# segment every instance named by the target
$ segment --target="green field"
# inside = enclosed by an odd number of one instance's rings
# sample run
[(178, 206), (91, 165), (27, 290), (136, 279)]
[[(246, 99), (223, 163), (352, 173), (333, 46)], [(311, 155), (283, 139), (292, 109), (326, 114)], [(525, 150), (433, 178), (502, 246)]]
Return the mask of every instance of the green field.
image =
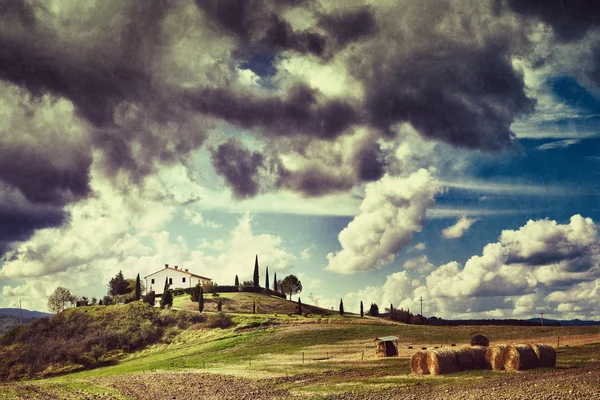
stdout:
[[(235, 326), (224, 329), (190, 325), (182, 329), (169, 329), (169, 339), (131, 353), (122, 353), (113, 365), (56, 376), (47, 379), (5, 383), (0, 388), (5, 398), (17, 398), (36, 391), (51, 393), (79, 393), (83, 397), (100, 393), (118, 398), (126, 398), (95, 378), (162, 371), (176, 372), (193, 371), (260, 379), (313, 376), (319, 374), (323, 378), (298, 384), (293, 380), (280, 379), (272, 384), (299, 393), (325, 393), (375, 389), (392, 385), (435, 384), (452, 382), (463, 384), (484, 379), (498, 379), (498, 374), (487, 371), (467, 372), (449, 375), (443, 379), (411, 376), (408, 346), (441, 346), (468, 344), (470, 332), (482, 330), (495, 342), (527, 342), (540, 338), (570, 338), (586, 337), (600, 334), (600, 327), (431, 327), (399, 324), (380, 319), (346, 315), (322, 316), (327, 311), (314, 308), (315, 313), (304, 316), (293, 315), (297, 303), (277, 298), (248, 293), (222, 294), (224, 312), (230, 310)], [(558, 368), (567, 368), (591, 362), (600, 362), (600, 344), (558, 348)], [(401, 357), (389, 358), (376, 358), (373, 338), (393, 334), (400, 338)], [(173, 307), (194, 308), (187, 296), (178, 296)], [(260, 315), (240, 313), (251, 309), (256, 299)], [(214, 306), (216, 299), (207, 298), (207, 310)]]

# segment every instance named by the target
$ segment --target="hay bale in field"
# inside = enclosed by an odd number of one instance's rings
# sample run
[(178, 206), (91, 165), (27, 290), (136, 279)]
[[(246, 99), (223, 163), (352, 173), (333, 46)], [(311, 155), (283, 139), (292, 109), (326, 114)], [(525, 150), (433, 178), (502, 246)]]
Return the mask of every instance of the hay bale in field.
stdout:
[(431, 351), (427, 353), (427, 364), (430, 374), (435, 375), (457, 372), (461, 370), (456, 360), (455, 354), (453, 350), (442, 348)]
[(479, 334), (472, 337), (470, 343), (471, 346), (489, 346), (489, 341), (487, 337)]
[(419, 351), (412, 356), (411, 361), (411, 369), (414, 374), (419, 375), (429, 374), (429, 369), (427, 363), (427, 352), (423, 352)]
[(507, 371), (515, 371), (532, 369), (539, 366), (539, 359), (531, 345), (527, 344), (514, 344), (506, 347), (503, 354), (504, 364), (504, 369)]
[(475, 369), (480, 370), (486, 369), (490, 369), (487, 362), (486, 361), (486, 354), (488, 347), (484, 346), (475, 346), (471, 347), (473, 354)]
[(539, 367), (555, 368), (556, 364), (556, 354), (555, 350), (552, 345), (544, 344), (533, 344), (532, 347), (539, 361)]
[(460, 370), (475, 370), (475, 365), (474, 354), (472, 348), (468, 347), (463, 347), (453, 350), (455, 357), (457, 363)]
[(488, 347), (485, 356), (485, 360), (487, 368), (495, 371), (499, 371), (504, 369), (504, 360), (503, 355), (506, 345), (498, 345), (496, 346)]

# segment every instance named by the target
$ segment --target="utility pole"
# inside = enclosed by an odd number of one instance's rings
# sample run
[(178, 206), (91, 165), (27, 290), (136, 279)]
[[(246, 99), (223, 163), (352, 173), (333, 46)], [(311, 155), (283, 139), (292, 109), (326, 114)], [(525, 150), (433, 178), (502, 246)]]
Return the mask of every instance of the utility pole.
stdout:
[(422, 295), (419, 300), (420, 302), (421, 314), (420, 312), (421, 318), (422, 321), (423, 319), (423, 302), (424, 300), (422, 299)]
[(541, 325), (543, 328), (543, 318), (544, 314), (543, 309), (540, 313), (541, 317)]
[(21, 300), (19, 300), (20, 316), (20, 325), (24, 324), (23, 323), (22, 320), (22, 309)]

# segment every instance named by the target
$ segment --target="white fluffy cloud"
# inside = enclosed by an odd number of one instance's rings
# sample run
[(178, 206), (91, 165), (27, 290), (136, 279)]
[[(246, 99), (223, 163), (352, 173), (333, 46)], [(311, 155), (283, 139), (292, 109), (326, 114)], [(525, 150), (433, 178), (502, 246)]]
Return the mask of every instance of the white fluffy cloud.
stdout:
[(371, 286), (347, 296), (351, 298), (361, 299), (386, 305), (392, 297), (387, 289), (396, 285), (401, 276), (407, 277), (409, 272), (418, 273), (419, 277), (411, 282), (412, 289), (408, 290), (408, 279), (393, 301), (395, 305), (415, 309), (419, 304), (417, 300), (422, 295), (426, 300), (426, 314), (452, 318), (486, 317), (490, 318), (535, 316), (543, 306), (546, 312), (555, 313), (555, 318), (592, 318), (596, 316), (600, 287), (600, 248), (596, 224), (590, 219), (575, 214), (566, 225), (550, 220), (531, 221), (517, 230), (503, 230), (497, 242), (486, 245), (481, 255), (472, 256), (463, 266), (454, 261), (434, 268), (424, 256), (405, 261), (403, 271), (390, 275), (382, 287)]
[(459, 217), (454, 225), (451, 226), (442, 230), (442, 237), (446, 239), (452, 239), (461, 238), (470, 228), (474, 223), (478, 221), (476, 218), (471, 218), (464, 216)]
[[(170, 234), (165, 229), (177, 210), (177, 200), (181, 193), (175, 193), (164, 185), (158, 176), (147, 177), (141, 187), (132, 187), (126, 195), (99, 174), (93, 171), (91, 184), (94, 196), (70, 206), (70, 223), (59, 228), (40, 229), (28, 240), (21, 243), (6, 255), (0, 269), (0, 307), (15, 306), (21, 299), (25, 308), (44, 310), (47, 297), (57, 286), (64, 286), (79, 296), (100, 297), (106, 294), (108, 280), (120, 270), (128, 277), (143, 276), (160, 268), (165, 263), (179, 265), (199, 274), (208, 276), (223, 284), (232, 284), (236, 273), (243, 280), (251, 277), (255, 254), (259, 254), (262, 275), (267, 264), (271, 273), (287, 268), (296, 257), (286, 250), (279, 236), (263, 233), (258, 235), (253, 232), (251, 214), (242, 215), (231, 232), (217, 239), (190, 243), (183, 237)], [(196, 211), (183, 212), (192, 223), (215, 226), (211, 221), (207, 221)]]
[(433, 205), (435, 195), (439, 190), (439, 185), (436, 179), (425, 169), (421, 169), (407, 178), (402, 178), (385, 175), (378, 181), (368, 184), (365, 191), (365, 197), (360, 207), (359, 215), (354, 218), (339, 234), (339, 240), (342, 246), (342, 250), (327, 255), (329, 263), (326, 270), (344, 274), (350, 274), (379, 268), (384, 265), (394, 260), (398, 251), (412, 241), (414, 232), (420, 231), (424, 224), (425, 213), (429, 207)]

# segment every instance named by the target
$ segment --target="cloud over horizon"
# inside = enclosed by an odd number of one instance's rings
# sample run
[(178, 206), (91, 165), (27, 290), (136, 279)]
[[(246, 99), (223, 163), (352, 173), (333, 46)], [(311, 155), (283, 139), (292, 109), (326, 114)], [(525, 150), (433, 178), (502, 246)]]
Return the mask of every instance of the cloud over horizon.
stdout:
[[(537, 307), (546, 306), (548, 312), (562, 319), (590, 317), (589, 311), (599, 305), (597, 294), (600, 287), (600, 246), (597, 227), (590, 218), (574, 215), (568, 224), (560, 224), (551, 220), (531, 220), (517, 230), (503, 230), (497, 242), (486, 244), (481, 255), (474, 255), (463, 265), (453, 261), (441, 266), (432, 266), (425, 257), (408, 260), (403, 267), (403, 271), (391, 273), (382, 287), (372, 286), (350, 294), (351, 298), (365, 297), (384, 306), (391, 302), (396, 306), (416, 309), (420, 295), (426, 299), (427, 314), (456, 319), (466, 317), (470, 314), (492, 318), (520, 318), (536, 315)], [(401, 275), (404, 291), (390, 292), (385, 289), (397, 282)], [(589, 295), (584, 298), (578, 291)]]

